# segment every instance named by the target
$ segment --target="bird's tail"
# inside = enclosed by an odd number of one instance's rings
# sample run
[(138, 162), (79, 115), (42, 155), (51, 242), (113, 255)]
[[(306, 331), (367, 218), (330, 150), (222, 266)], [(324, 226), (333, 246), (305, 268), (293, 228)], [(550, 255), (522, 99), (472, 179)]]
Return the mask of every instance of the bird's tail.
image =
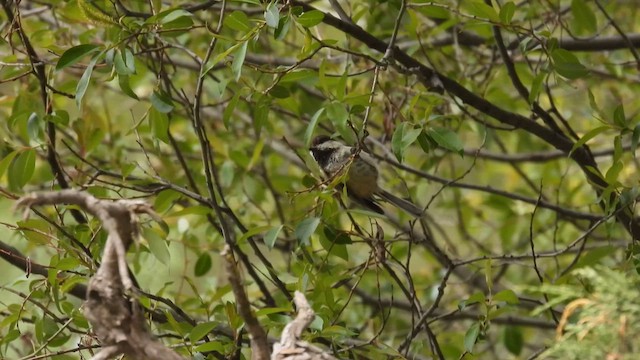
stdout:
[(412, 215), (415, 217), (421, 217), (423, 213), (423, 209), (417, 206), (411, 202), (407, 200), (398, 197), (392, 194), (385, 190), (381, 190), (377, 193), (382, 199), (390, 203)]

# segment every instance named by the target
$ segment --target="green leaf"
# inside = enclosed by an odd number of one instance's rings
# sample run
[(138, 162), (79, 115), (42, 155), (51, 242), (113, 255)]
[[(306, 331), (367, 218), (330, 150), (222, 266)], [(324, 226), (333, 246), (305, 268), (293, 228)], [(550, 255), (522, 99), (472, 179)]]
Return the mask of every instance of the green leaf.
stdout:
[(623, 104), (619, 104), (616, 108), (613, 115), (614, 123), (621, 128), (625, 129), (628, 125), (628, 122), (625, 116), (625, 114)]
[(456, 133), (447, 128), (441, 127), (432, 127), (427, 129), (426, 130), (426, 134), (440, 146), (448, 150), (460, 154), (458, 155), (463, 155), (463, 146), (462, 142)]
[(27, 121), (27, 132), (31, 140), (37, 141), (42, 139), (42, 126), (43, 122), (35, 111), (29, 117)]
[(248, 41), (244, 41), (234, 53), (234, 56), (232, 64), (232, 72), (234, 73), (236, 83), (239, 79), (241, 74), (243, 64), (245, 59), (248, 43)]
[(279, 234), (283, 227), (283, 225), (280, 225), (272, 228), (266, 232), (263, 239), (266, 246), (270, 249), (272, 249), (277, 239)]
[(266, 231), (272, 227), (269, 226), (259, 226), (251, 228), (240, 237), (237, 242), (242, 243), (247, 239), (251, 237)]
[(183, 9), (174, 9), (172, 10), (168, 10), (166, 14), (161, 17), (161, 19), (160, 23), (162, 24), (166, 24), (174, 21), (184, 17), (188, 18), (192, 18), (193, 14)]
[(605, 175), (605, 178), (610, 185), (614, 185), (616, 183), (620, 173), (623, 169), (624, 165), (622, 161), (617, 161), (612, 164), (612, 165), (607, 171)]
[(312, 117), (308, 125), (307, 126), (304, 136), (303, 143), (304, 141), (305, 150), (309, 148), (311, 144), (312, 136), (314, 133), (317, 126), (318, 121), (320, 117), (324, 112), (326, 108), (320, 108)]
[(167, 244), (167, 240), (162, 238), (158, 233), (153, 230), (149, 228), (145, 228), (142, 233), (144, 238), (147, 240), (149, 248), (151, 252), (158, 260), (164, 264), (168, 264), (170, 260), (170, 253)]
[(89, 63), (77, 85), (75, 98), (76, 102), (78, 108), (81, 108), (82, 100), (85, 94), (92, 75), (93, 70), (98, 60), (103, 54), (103, 51), (102, 53), (95, 55)]
[(338, 256), (340, 258), (346, 261), (350, 260), (349, 259), (349, 253), (346, 246), (352, 243), (350, 236), (345, 231), (337, 230), (326, 225), (323, 229), (323, 236), (320, 237), (320, 243), (322, 247), (332, 255)]
[(465, 334), (464, 339), (464, 346), (466, 351), (470, 353), (474, 352), (473, 351), (473, 348), (477, 341), (480, 333), (480, 324), (476, 322), (471, 325), (471, 326), (467, 331)]
[(308, 28), (312, 27), (322, 22), (326, 14), (318, 10), (312, 10), (307, 12), (306, 12), (299, 16), (296, 21), (303, 27)]
[(225, 128), (229, 129), (230, 121), (231, 118), (239, 100), (240, 96), (240, 91), (237, 91), (229, 102), (225, 108), (223, 112), (223, 123), (225, 127)]
[(291, 93), (287, 87), (279, 85), (274, 85), (271, 89), (268, 94), (273, 97), (279, 99), (285, 99), (291, 96)]
[(317, 78), (317, 72), (313, 70), (309, 69), (302, 69), (300, 70), (292, 71), (288, 72), (281, 78), (280, 83), (298, 83), (303, 82), (306, 80), (313, 79)]
[(291, 17), (289, 16), (284, 16), (280, 18), (278, 26), (274, 32), (274, 38), (277, 40), (282, 40), (287, 35), (291, 25)]
[(214, 329), (215, 329), (217, 323), (212, 321), (208, 322), (200, 323), (193, 327), (189, 334), (189, 337), (192, 343), (198, 341), (203, 338), (207, 335)]
[(80, 261), (76, 258), (70, 257), (66, 257), (68, 258), (59, 259), (61, 260), (56, 263), (50, 265), (52, 266), (58, 270), (68, 271), (76, 269), (80, 264)]
[(259, 136), (264, 125), (267, 122), (270, 109), (271, 101), (270, 97), (263, 96), (258, 98), (255, 105), (254, 118), (254, 126), (256, 135)]
[(113, 58), (113, 64), (117, 74), (122, 75), (130, 75), (129, 69), (126, 65), (126, 62), (122, 55), (124, 55), (119, 51), (118, 50)]
[(516, 9), (516, 5), (511, 1), (510, 1), (506, 3), (501, 7), (499, 15), (500, 19), (503, 24), (510, 24), (513, 17)]
[(118, 75), (118, 81), (120, 89), (128, 96), (136, 100), (140, 100), (139, 99), (136, 93), (131, 89), (130, 85), (129, 76), (125, 75)]
[(403, 157), (406, 150), (418, 137), (423, 129), (414, 127), (414, 125), (408, 122), (402, 122), (395, 130), (392, 139), (391, 143), (393, 152), (399, 162), (403, 162)]
[(537, 99), (540, 92), (541, 91), (543, 82), (546, 77), (547, 74), (544, 72), (539, 72), (535, 77), (532, 82), (528, 100), (529, 104), (533, 104), (536, 100)]
[(173, 205), (175, 201), (179, 199), (182, 195), (178, 192), (171, 189), (160, 191), (155, 198), (153, 205), (154, 210), (158, 213), (163, 213), (169, 210)]
[(255, 314), (256, 317), (260, 317), (273, 314), (282, 313), (287, 313), (291, 311), (291, 308), (283, 307), (266, 307), (268, 308), (263, 308), (256, 311)]
[(70, 66), (76, 63), (85, 56), (94, 52), (98, 51), (101, 47), (101, 45), (89, 44), (83, 44), (68, 49), (62, 54), (58, 61), (56, 65), (56, 70), (60, 70)]
[(51, 230), (48, 223), (43, 220), (39, 219), (26, 219), (28, 220), (18, 221), (17, 224), (22, 230), (20, 231), (27, 241), (31, 242), (37, 245), (46, 245), (50, 244), (52, 240), (47, 234), (49, 234)]
[(572, 24), (575, 31), (579, 33), (595, 33), (597, 30), (597, 18), (593, 12), (585, 2), (584, 0), (572, 0), (571, 6), (571, 10), (574, 20)]
[(462, 310), (468, 306), (476, 303), (480, 303), (485, 301), (486, 300), (485, 295), (481, 292), (476, 292), (465, 300), (460, 301), (458, 304), (458, 310)]
[(269, 4), (268, 4), (265, 13), (264, 11), (264, 16), (267, 26), (276, 29), (278, 26), (280, 18), (279, 10), (277, 4), (273, 2)]
[(170, 98), (165, 94), (158, 91), (154, 91), (150, 97), (151, 104), (158, 112), (163, 113), (168, 113), (173, 110), (174, 106)]
[(220, 353), (224, 353), (225, 349), (224, 345), (222, 342), (218, 341), (210, 341), (212, 342), (207, 342), (202, 344), (195, 347), (195, 351), (200, 352), (202, 353), (215, 351)]
[(150, 109), (148, 117), (151, 129), (155, 137), (163, 142), (167, 144), (170, 143), (168, 132), (169, 126), (169, 118), (167, 114), (159, 112), (155, 107)]
[[(638, 144), (640, 139), (640, 124), (637, 124), (634, 128), (633, 130), (631, 144), (631, 152), (635, 158), (636, 155), (636, 149), (638, 148)], [(0, 171), (0, 176), (2, 175), (2, 171)]]
[(508, 351), (514, 355), (519, 356), (522, 350), (523, 346), (523, 337), (521, 328), (515, 326), (507, 325), (504, 329), (504, 344)]
[(207, 252), (203, 252), (198, 258), (194, 267), (194, 274), (197, 278), (204, 275), (211, 269), (212, 265), (212, 260), (210, 254)]
[(553, 61), (554, 69), (558, 74), (569, 79), (576, 79), (584, 76), (588, 74), (589, 72), (585, 66), (581, 64), (576, 56), (572, 53), (564, 49), (556, 49), (551, 53), (551, 57)]
[(224, 22), (224, 26), (225, 26), (233, 30), (245, 33), (251, 31), (253, 27), (251, 25), (249, 19), (245, 13), (240, 11), (235, 10), (230, 14), (225, 17)]
[(497, 13), (493, 7), (481, 1), (476, 0), (474, 1), (470, 1), (466, 3), (469, 13), (474, 16), (481, 18), (488, 19), (494, 22), (499, 22), (500, 19)]
[(27, 184), (34, 174), (36, 153), (34, 149), (30, 148), (21, 152), (14, 160), (9, 167), (8, 177), (11, 188), (16, 190), (21, 189)]
[(344, 104), (339, 102), (332, 102), (326, 106), (326, 114), (330, 121), (338, 128), (342, 128), (346, 127), (348, 118), (349, 118), (349, 114)]
[(63, 110), (57, 110), (52, 113), (45, 116), (45, 121), (49, 121), (61, 126), (67, 126), (69, 123), (69, 115), (67, 111)]
[(569, 154), (573, 153), (573, 151), (587, 143), (590, 140), (596, 136), (610, 129), (611, 128), (610, 126), (604, 125), (591, 130), (581, 137), (573, 146)]
[(320, 218), (313, 217), (305, 219), (298, 224), (295, 229), (295, 235), (298, 240), (300, 245), (309, 245), (310, 243), (309, 241), (311, 236), (315, 231), (320, 222)]
[(508, 290), (503, 290), (494, 295), (493, 294), (492, 300), (495, 301), (503, 301), (509, 304), (513, 304), (514, 305), (519, 303), (519, 300), (516, 294), (511, 290), (507, 289)]
[(6, 156), (0, 161), (0, 178), (3, 176), (7, 169), (10, 165), (15, 157), (20, 153), (21, 153), (21, 150), (15, 150), (10, 153)]
[(430, 18), (441, 19), (450, 19), (451, 15), (445, 7), (433, 5), (426, 5), (426, 3), (420, 5), (425, 5), (419, 8), (421, 13)]

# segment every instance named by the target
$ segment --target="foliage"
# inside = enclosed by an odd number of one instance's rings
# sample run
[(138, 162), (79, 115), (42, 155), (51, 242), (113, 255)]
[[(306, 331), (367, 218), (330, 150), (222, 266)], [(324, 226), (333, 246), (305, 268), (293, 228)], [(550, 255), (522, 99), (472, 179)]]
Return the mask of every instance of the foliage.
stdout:
[[(640, 314), (640, 307), (637, 303), (638, 295), (638, 276), (636, 272), (631, 273), (613, 270), (602, 266), (576, 270), (575, 275), (584, 282), (581, 286), (551, 285), (544, 287), (545, 292), (566, 295), (574, 298), (566, 307), (560, 327), (564, 332), (555, 344), (543, 354), (542, 358), (583, 359), (635, 359), (640, 351), (635, 340), (640, 334), (639, 318)], [(578, 293), (580, 297), (575, 298)]]
[[(552, 353), (566, 356), (604, 345), (614, 333), (589, 332), (589, 347), (575, 348), (581, 324), (572, 317), (565, 336), (555, 346), (555, 329), (574, 298), (584, 297), (576, 286), (560, 297), (551, 290), (586, 277), (595, 284), (591, 302), (603, 300), (598, 278), (622, 281), (620, 269), (635, 266), (640, 228), (635, 212), (639, 171), (635, 151), (640, 137), (637, 69), (640, 63), (638, 9), (632, 2), (558, 0), (545, 2), (356, 0), (352, 1), (201, 1), (186, 5), (181, 1), (40, 0), (15, 2), (0, 0), (0, 115), (0, 179), (3, 201), (0, 272), (0, 357), (32, 359), (47, 354), (58, 359), (89, 357), (95, 344), (79, 307), (84, 294), (78, 291), (97, 268), (106, 238), (97, 221), (73, 206), (47, 208), (25, 220), (11, 214), (12, 199), (31, 191), (70, 188), (84, 189), (99, 198), (145, 198), (165, 222), (144, 221), (139, 243), (128, 253), (132, 271), (146, 295), (141, 297), (154, 332), (186, 356), (215, 358), (249, 356), (247, 336), (221, 265), (220, 251), (228, 244), (242, 268), (249, 297), (261, 324), (276, 337), (292, 315), (291, 297), (295, 290), (303, 292), (318, 315), (305, 339), (326, 345), (342, 358), (483, 358), (536, 357), (550, 345)], [(336, 179), (324, 179), (307, 150), (313, 136), (331, 134), (354, 146), (363, 146), (380, 161), (382, 187), (427, 209), (424, 218), (418, 220), (384, 203), (385, 217), (352, 205)], [(594, 307), (614, 321), (628, 315), (635, 291), (618, 283), (617, 308)]]

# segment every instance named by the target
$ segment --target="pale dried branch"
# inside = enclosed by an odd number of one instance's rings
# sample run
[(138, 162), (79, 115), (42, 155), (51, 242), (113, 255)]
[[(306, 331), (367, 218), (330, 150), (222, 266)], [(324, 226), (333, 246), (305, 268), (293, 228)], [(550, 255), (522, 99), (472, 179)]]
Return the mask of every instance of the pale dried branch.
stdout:
[(114, 201), (98, 199), (85, 192), (74, 190), (63, 190), (55, 192), (33, 193), (19, 199), (15, 206), (28, 209), (34, 206), (62, 204), (76, 205), (99, 218), (108, 234), (101, 265), (89, 282), (84, 307), (84, 312), (102, 346), (102, 350), (94, 356), (95, 360), (113, 358), (122, 354), (134, 359), (159, 359), (174, 360), (183, 359), (179, 355), (156, 340), (147, 328), (138, 302), (126, 295), (134, 290), (134, 285), (129, 275), (126, 260), (126, 250), (138, 234), (137, 214), (143, 213), (151, 215), (155, 219), (159, 219), (149, 205), (139, 200), (120, 200)]
[(337, 359), (320, 348), (299, 340), (303, 332), (315, 318), (315, 314), (304, 295), (297, 290), (294, 295), (294, 302), (298, 311), (296, 318), (285, 327), (282, 333), (280, 342), (275, 343), (271, 357), (272, 360), (309, 360), (332, 359)]

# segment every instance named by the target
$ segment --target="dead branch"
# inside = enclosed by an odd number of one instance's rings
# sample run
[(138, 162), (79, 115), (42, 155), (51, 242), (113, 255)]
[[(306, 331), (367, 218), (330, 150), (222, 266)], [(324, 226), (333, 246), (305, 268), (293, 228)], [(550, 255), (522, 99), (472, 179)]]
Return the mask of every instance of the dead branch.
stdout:
[(275, 343), (271, 357), (272, 360), (309, 360), (336, 359), (336, 358), (317, 347), (300, 340), (302, 333), (315, 318), (315, 314), (304, 295), (297, 290), (294, 295), (294, 302), (298, 311), (297, 317), (285, 327), (282, 333), (280, 342)]
[(15, 207), (25, 208), (25, 217), (31, 207), (44, 205), (65, 204), (77, 205), (93, 215), (99, 218), (108, 234), (101, 265), (89, 282), (84, 307), (84, 313), (103, 348), (93, 358), (94, 360), (109, 359), (123, 354), (134, 359), (159, 359), (174, 360), (183, 359), (179, 355), (155, 339), (146, 326), (140, 306), (136, 300), (129, 297), (135, 290), (133, 283), (129, 275), (126, 260), (126, 250), (138, 234), (137, 214), (146, 213), (157, 219), (156, 215), (148, 204), (137, 200), (120, 200), (114, 201), (98, 199), (87, 193), (75, 190), (64, 190), (55, 192), (32, 193), (19, 199)]

